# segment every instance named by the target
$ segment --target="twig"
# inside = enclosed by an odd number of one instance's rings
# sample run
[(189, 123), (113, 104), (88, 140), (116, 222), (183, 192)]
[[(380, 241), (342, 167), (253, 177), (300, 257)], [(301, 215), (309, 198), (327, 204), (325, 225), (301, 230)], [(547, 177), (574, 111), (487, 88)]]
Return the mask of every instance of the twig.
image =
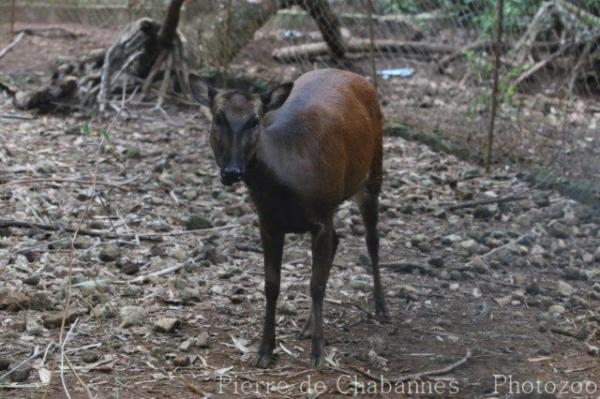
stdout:
[(496, 203), (496, 204), (517, 201), (523, 200), (528, 197), (521, 195), (509, 195), (509, 196), (494, 198), (480, 200), (470, 201), (458, 204), (448, 206), (446, 209), (450, 211), (474, 207), (481, 205), (493, 204)]
[(28, 228), (37, 228), (46, 231), (61, 231), (69, 233), (73, 233), (77, 232), (77, 234), (105, 239), (112, 239), (141, 240), (155, 242), (161, 241), (163, 237), (168, 237), (192, 234), (213, 232), (221, 230), (239, 227), (239, 224), (232, 224), (202, 229), (191, 230), (162, 233), (140, 234), (118, 234), (103, 232), (92, 231), (79, 228), (75, 229), (70, 227), (55, 226), (46, 224), (9, 219), (0, 218), (0, 228), (5, 227)]
[[(65, 183), (69, 183), (85, 185), (92, 185), (95, 183), (93, 181), (81, 180), (70, 179), (56, 178), (34, 178), (30, 179), (15, 180), (3, 183), (0, 183), (0, 185), (11, 185), (22, 184), (37, 183), (48, 182)], [(122, 185), (118, 185), (113, 183), (105, 182), (95, 182), (96, 185), (101, 186), (105, 186), (117, 189), (123, 191), (127, 191), (127, 189), (123, 188)]]
[(504, 0), (496, 0), (497, 7), (496, 11), (497, 25), (495, 51), (495, 62), (493, 76), (493, 84), (492, 89), (488, 132), (485, 165), (485, 169), (486, 173), (489, 173), (492, 160), (492, 153), (494, 133), (495, 123), (498, 104), (499, 72), (501, 65), (500, 59), (501, 57), (501, 47), (503, 28)]
[[(11, 374), (22, 366), (44, 354), (46, 352), (38, 351), (34, 349), (34, 353), (28, 358), (22, 361), (16, 365), (10, 370), (4, 374), (0, 376), (0, 381), (2, 381)], [(51, 342), (48, 346), (52, 345), (52, 343)]]
[(505, 244), (495, 248), (485, 254), (481, 255), (481, 258), (484, 259), (488, 258), (495, 253), (509, 246), (511, 246), (517, 243), (530, 236), (530, 233), (528, 232)]
[(187, 264), (188, 263), (184, 263), (173, 266), (154, 272), (144, 275), (139, 276), (133, 279), (128, 281), (129, 282), (141, 282), (145, 280), (146, 278), (155, 277), (170, 273), (178, 270), (186, 266)]
[(416, 380), (420, 379), (424, 377), (431, 376), (443, 375), (448, 373), (456, 369), (464, 364), (471, 358), (472, 354), (470, 349), (468, 349), (464, 357), (458, 361), (449, 365), (449, 366), (439, 369), (421, 372), (413, 374), (409, 374), (402, 376), (400, 376), (395, 379), (391, 380), (391, 382), (396, 383), (401, 383), (410, 380)]
[(390, 262), (382, 262), (379, 266), (383, 268), (393, 268), (393, 271), (403, 273), (409, 273), (414, 270), (418, 270), (425, 274), (431, 275), (432, 273), (429, 267), (418, 263), (401, 261), (394, 261)]
[(0, 51), (0, 59), (1, 59), (15, 47), (21, 40), (25, 34), (24, 32), (21, 32), (10, 44), (1, 50)]

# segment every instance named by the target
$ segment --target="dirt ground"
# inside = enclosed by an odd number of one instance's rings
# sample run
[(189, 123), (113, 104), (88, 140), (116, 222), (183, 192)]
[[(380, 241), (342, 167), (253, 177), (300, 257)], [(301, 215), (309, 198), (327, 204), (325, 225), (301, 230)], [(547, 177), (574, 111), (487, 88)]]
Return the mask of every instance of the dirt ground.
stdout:
[[(477, 167), (400, 138), (386, 137), (380, 230), (383, 277), (393, 323), (381, 325), (372, 318), (371, 278), (366, 267), (366, 252), (358, 210), (351, 202), (341, 205), (335, 225), (342, 238), (328, 287), (325, 313), (328, 365), (320, 370), (307, 370), (309, 342), (296, 338), (309, 307), (310, 252), (307, 236), (287, 236), (277, 326), (279, 350), (271, 370), (253, 368), (264, 313), (262, 258), (256, 218), (243, 186), (222, 187), (207, 142), (207, 119), (199, 110), (167, 107), (168, 117), (151, 109), (131, 109), (130, 118), (94, 123), (77, 116), (34, 115), (16, 112), (7, 96), (0, 97), (0, 218), (49, 225), (53, 230), (0, 226), (0, 398), (65, 398), (63, 384), (75, 398), (91, 396), (100, 398), (285, 397), (329, 398), (367, 395), (373, 397), (542, 398), (600, 397), (599, 335), (600, 276), (600, 221), (597, 211), (554, 193), (531, 187), (519, 179), (519, 168), (499, 168), (486, 177)], [(468, 201), (509, 197), (523, 198), (469, 206)], [(60, 329), (66, 298), (71, 297), (66, 326)], [(71, 249), (70, 240), (80, 221), (82, 230)], [(121, 234), (119, 239), (92, 237), (96, 234)]]

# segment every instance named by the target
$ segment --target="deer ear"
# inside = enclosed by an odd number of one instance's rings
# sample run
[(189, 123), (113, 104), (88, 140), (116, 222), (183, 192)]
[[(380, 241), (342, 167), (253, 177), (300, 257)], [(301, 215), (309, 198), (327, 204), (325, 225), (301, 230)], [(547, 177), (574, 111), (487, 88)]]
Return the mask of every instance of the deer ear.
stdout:
[(201, 78), (194, 74), (190, 74), (189, 78), (191, 91), (193, 99), (199, 103), (206, 106), (210, 107), (217, 93), (217, 90)]
[(263, 112), (266, 113), (272, 110), (279, 108), (285, 102), (289, 95), (293, 87), (293, 82), (290, 82), (279, 85), (268, 93), (262, 96)]

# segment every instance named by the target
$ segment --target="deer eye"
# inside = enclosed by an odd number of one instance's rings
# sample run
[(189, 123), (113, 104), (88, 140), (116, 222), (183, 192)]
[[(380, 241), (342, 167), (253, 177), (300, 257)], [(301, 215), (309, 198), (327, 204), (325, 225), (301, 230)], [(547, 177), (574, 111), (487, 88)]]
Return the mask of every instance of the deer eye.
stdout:
[(251, 129), (255, 129), (259, 126), (260, 122), (258, 118), (256, 117), (255, 117), (250, 121), (250, 125), (249, 123)]

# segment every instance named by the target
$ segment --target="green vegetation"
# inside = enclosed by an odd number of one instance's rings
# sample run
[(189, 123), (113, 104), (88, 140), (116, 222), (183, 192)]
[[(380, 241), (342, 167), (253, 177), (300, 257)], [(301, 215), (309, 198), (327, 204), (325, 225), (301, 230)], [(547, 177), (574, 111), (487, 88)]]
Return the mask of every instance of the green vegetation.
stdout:
[[(415, 14), (440, 9), (455, 17), (459, 24), (478, 29), (482, 34), (491, 36), (495, 33), (496, 19), (496, 0), (376, 0), (377, 11), (384, 14), (397, 13)], [(506, 32), (518, 32), (524, 29), (545, 0), (505, 0), (504, 9), (504, 24)], [(600, 14), (600, 2), (596, 0), (575, 0), (574, 4), (596, 15)]]

